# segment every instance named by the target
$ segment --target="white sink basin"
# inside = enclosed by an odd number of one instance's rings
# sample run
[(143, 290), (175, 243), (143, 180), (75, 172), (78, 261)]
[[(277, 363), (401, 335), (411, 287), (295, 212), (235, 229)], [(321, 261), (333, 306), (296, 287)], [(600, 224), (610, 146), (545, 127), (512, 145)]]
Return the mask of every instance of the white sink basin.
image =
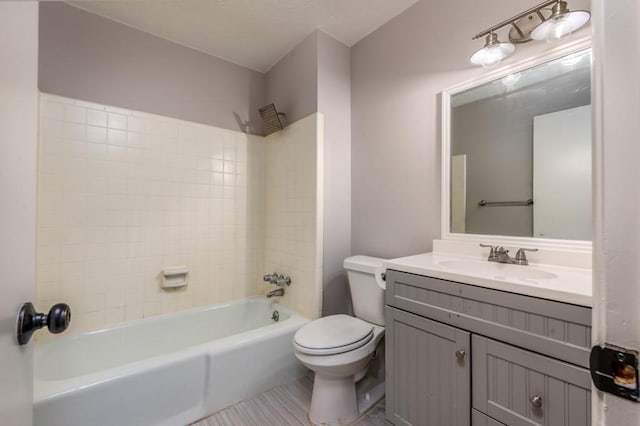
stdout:
[(527, 266), (515, 265), (484, 261), (478, 261), (470, 260), (445, 260), (438, 263), (443, 267), (454, 270), (464, 274), (468, 274), (489, 277), (500, 280), (542, 281), (557, 278), (556, 274)]

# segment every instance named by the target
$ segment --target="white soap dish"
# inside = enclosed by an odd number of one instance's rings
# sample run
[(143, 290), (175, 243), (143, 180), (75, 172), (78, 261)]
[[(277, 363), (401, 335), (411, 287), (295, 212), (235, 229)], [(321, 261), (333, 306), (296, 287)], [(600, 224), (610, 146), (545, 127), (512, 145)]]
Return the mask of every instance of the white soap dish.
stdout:
[(183, 287), (188, 284), (188, 270), (187, 266), (172, 266), (163, 268), (162, 272), (163, 278), (161, 284), (161, 288), (174, 288)]

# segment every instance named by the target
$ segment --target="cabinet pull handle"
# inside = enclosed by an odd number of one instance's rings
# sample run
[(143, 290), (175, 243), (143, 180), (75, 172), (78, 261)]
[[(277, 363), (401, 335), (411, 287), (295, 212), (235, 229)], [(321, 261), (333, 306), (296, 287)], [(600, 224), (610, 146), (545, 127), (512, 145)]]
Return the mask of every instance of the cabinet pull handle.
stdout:
[(543, 403), (542, 398), (542, 397), (538, 395), (535, 395), (530, 398), (530, 402), (533, 407), (537, 408), (541, 408)]
[(464, 350), (460, 349), (455, 352), (455, 354), (457, 359), (459, 360), (463, 360), (465, 358), (466, 352)]

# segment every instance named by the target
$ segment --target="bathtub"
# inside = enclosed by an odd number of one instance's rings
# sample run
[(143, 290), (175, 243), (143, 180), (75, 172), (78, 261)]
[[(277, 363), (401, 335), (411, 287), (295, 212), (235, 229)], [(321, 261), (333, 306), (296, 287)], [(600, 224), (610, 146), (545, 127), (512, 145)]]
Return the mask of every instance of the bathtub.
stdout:
[[(234, 403), (301, 376), (306, 372), (295, 358), (291, 341), (296, 330), (308, 321), (283, 307), (261, 298), (249, 298), (235, 302), (159, 316), (86, 333), (58, 338), (36, 344), (34, 359), (34, 425), (62, 426), (87, 425), (186, 425)], [(270, 319), (276, 308), (279, 312), (279, 322)]]

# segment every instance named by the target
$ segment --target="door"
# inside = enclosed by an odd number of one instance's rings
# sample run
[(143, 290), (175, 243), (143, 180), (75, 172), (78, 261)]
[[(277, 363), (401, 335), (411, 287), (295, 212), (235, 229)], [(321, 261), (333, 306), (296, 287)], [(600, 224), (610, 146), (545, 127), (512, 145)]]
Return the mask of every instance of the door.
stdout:
[(465, 233), (466, 227), (466, 199), (467, 195), (466, 184), (466, 154), (461, 154), (457, 155), (452, 155), (451, 160), (451, 227), (450, 231), (453, 233)]
[[(533, 163), (533, 237), (579, 240), (591, 240), (591, 113), (591, 104), (579, 107), (536, 116), (534, 118)], [(557, 217), (571, 217), (572, 221), (559, 221)]]
[(37, 99), (37, 74), (38, 4), (34, 2), (0, 2), (0, 99), (0, 268), (1, 273), (0, 291), (0, 418), (3, 425), (30, 425), (32, 421), (33, 384), (32, 359), (32, 345), (18, 346), (15, 335), (16, 317), (20, 303), (34, 300), (35, 287), (36, 201)]
[[(593, 9), (594, 45), (594, 164), (595, 177), (594, 278), (594, 293), (593, 338), (594, 344), (606, 343), (636, 350), (640, 349), (640, 261), (640, 175), (639, 171), (640, 147), (638, 140), (640, 133), (640, 54), (640, 26), (636, 25), (640, 17), (640, 3), (636, 0), (596, 0), (591, 3)], [(595, 390), (593, 402), (593, 425), (640, 425), (640, 407), (637, 403)]]
[(386, 306), (386, 415), (388, 420), (397, 425), (442, 426), (468, 426), (470, 422), (470, 333), (412, 314)]

